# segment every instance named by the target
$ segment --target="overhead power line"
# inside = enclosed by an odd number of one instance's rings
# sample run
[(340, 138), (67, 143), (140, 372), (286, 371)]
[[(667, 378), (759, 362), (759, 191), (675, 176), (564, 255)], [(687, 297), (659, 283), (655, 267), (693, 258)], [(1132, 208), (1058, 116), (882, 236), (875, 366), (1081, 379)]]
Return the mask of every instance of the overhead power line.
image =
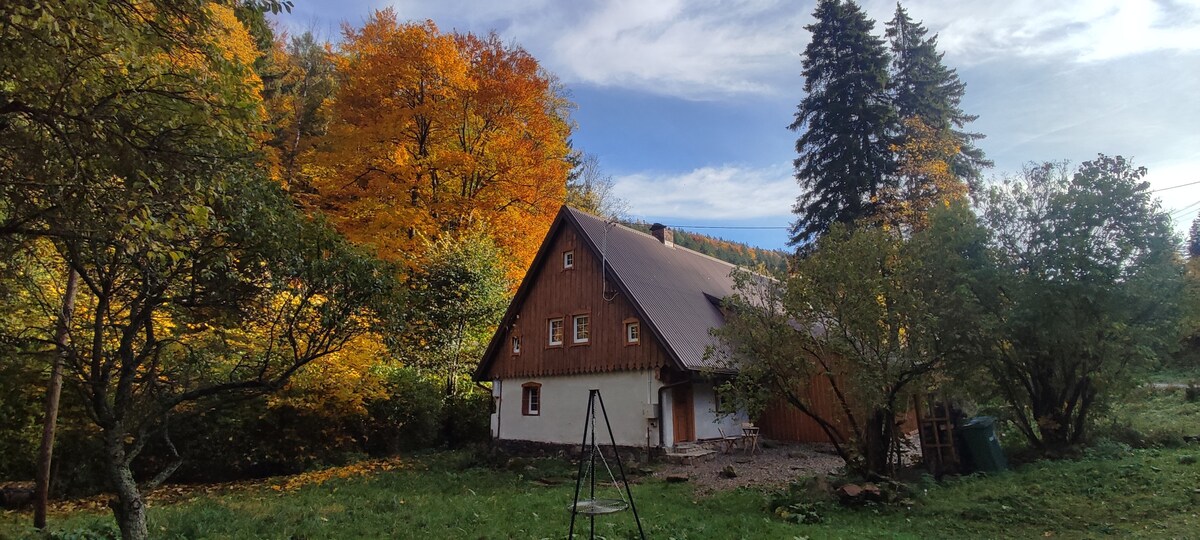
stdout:
[(1194, 208), (1200, 205), (1200, 199), (1188, 205), (1178, 209), (1170, 212), (1170, 216), (1173, 218), (1178, 218), (1183, 216), (1190, 212)]
[(1174, 186), (1152, 190), (1150, 190), (1150, 193), (1155, 193), (1173, 189), (1195, 185), (1200, 184), (1200, 181), (1191, 182)]
[(754, 230), (786, 230), (790, 227), (780, 226), (710, 226), (688, 225), (666, 225), (667, 227), (677, 229), (731, 229)]

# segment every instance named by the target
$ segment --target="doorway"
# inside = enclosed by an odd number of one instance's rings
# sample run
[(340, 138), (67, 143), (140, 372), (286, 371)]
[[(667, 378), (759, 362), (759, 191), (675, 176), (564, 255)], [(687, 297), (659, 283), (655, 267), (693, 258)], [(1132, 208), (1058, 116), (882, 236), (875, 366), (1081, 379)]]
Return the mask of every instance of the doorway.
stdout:
[(692, 387), (689, 383), (671, 389), (672, 397), (672, 406), (671, 410), (673, 425), (674, 444), (695, 441), (695, 427), (693, 393)]

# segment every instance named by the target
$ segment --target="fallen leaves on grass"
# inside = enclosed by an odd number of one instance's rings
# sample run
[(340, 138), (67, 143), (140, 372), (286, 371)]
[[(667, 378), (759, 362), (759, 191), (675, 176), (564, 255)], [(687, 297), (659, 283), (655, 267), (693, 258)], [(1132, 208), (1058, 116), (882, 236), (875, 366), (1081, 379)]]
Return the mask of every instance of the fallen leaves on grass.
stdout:
[(276, 491), (292, 491), (308, 485), (319, 485), (336, 478), (348, 478), (364, 476), (381, 471), (390, 471), (404, 467), (402, 460), (398, 458), (386, 458), (388, 459), (367, 460), (348, 465), (307, 472), (284, 478), (270, 487)]
[[(206, 484), (167, 484), (144, 494), (146, 501), (157, 505), (191, 501), (203, 497), (267, 488), (280, 492), (290, 492), (309, 485), (319, 485), (336, 478), (348, 478), (365, 476), (376, 472), (397, 470), (406, 466), (399, 457), (367, 460), (344, 466), (306, 472), (291, 476)], [(80, 512), (101, 512), (109, 510), (109, 502), (112, 496), (107, 493), (84, 498), (51, 501), (49, 512), (56, 514), (66, 514)], [(30, 508), (15, 512), (30, 512)]]

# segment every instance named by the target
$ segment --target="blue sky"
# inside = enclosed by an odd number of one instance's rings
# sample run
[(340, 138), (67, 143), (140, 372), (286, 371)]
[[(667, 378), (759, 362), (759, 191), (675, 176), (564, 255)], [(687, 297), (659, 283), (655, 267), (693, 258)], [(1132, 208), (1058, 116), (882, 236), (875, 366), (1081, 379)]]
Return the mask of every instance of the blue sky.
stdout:
[[(435, 21), (444, 31), (495, 32), (527, 49), (564, 83), (576, 104), (574, 146), (598, 156), (602, 168), (616, 180), (616, 193), (628, 202), (629, 217), (675, 225), (786, 227), (791, 221), (790, 207), (800, 193), (791, 171), (796, 134), (786, 129), (802, 96), (800, 55), (807, 43), (813, 3), (778, 0), (517, 0), (511, 1), (295, 0), (295, 8), (278, 22), (291, 33), (312, 29), (329, 40), (340, 38), (340, 23), (361, 24), (372, 10), (392, 6), (402, 19)], [(964, 109), (981, 117), (970, 127), (988, 136), (979, 144), (996, 163), (989, 176), (1013, 175), (1027, 162), (1065, 159), (1077, 164), (1100, 153), (1125, 155), (1151, 171), (1148, 179), (1156, 189), (1200, 181), (1200, 0), (985, 1), (981, 0), (904, 1), (911, 16), (939, 35), (941, 49), (967, 86)], [(1182, 232), (1200, 209), (1200, 185), (1160, 192), (1164, 208), (1173, 211)], [(786, 230), (707, 229), (700, 231), (769, 248), (782, 248), (786, 241)], [(879, 32), (896, 7), (894, 1), (863, 1)]]

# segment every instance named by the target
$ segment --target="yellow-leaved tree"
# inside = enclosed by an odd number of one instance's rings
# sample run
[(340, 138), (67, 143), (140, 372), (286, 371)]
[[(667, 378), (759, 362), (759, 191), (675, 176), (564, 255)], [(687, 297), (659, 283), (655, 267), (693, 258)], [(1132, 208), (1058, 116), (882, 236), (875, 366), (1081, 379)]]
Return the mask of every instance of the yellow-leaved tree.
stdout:
[(891, 151), (897, 155), (897, 183), (881, 192), (878, 219), (890, 226), (895, 226), (910, 232), (921, 230), (928, 226), (928, 210), (937, 205), (948, 206), (968, 195), (968, 185), (954, 173), (953, 164), (961, 152), (961, 146), (948, 129), (934, 129), (917, 117), (909, 117), (902, 121), (904, 135), (902, 143), (891, 145)]

